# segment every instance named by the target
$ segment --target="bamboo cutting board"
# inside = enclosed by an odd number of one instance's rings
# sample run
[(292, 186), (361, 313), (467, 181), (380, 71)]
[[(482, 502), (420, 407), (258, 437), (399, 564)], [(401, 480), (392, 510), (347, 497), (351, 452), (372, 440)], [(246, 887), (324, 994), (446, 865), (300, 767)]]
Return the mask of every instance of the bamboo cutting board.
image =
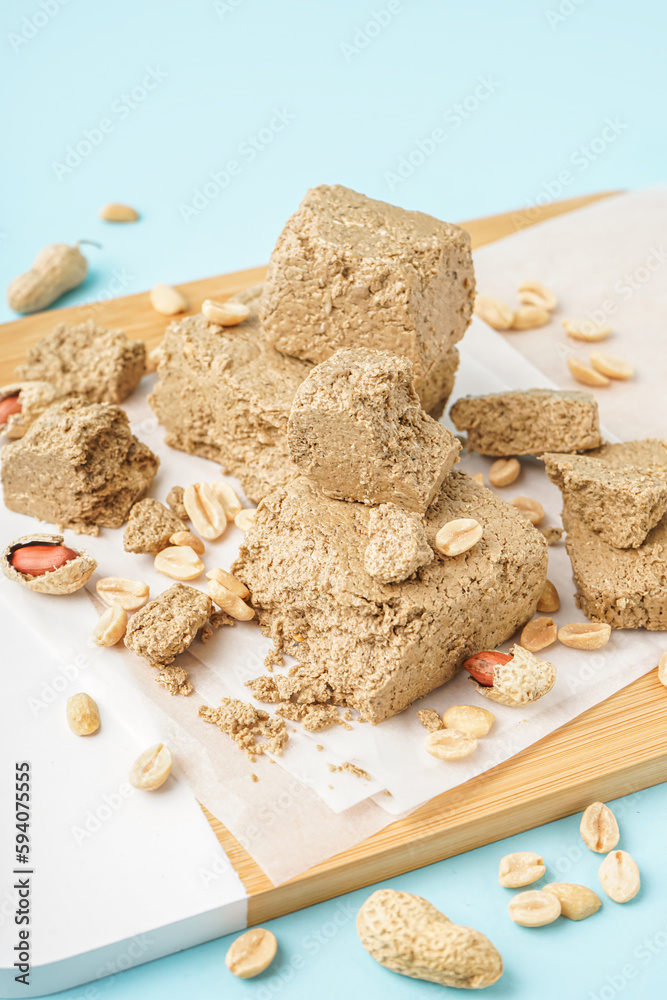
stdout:
[[(595, 799), (610, 799), (667, 780), (667, 699), (655, 670), (518, 755), (473, 780), (431, 800), (407, 818), (394, 823), (362, 843), (313, 868), (276, 889), (255, 862), (215, 817), (203, 810), (249, 892), (248, 924), (256, 923), (491, 842), (578, 811)], [(159, 342), (169, 321), (152, 310), (147, 292), (105, 302), (44, 312), (0, 326), (0, 384), (12, 381), (14, 368), (29, 347), (60, 321), (79, 322), (91, 318), (108, 327), (118, 327), (152, 347)], [(224, 298), (263, 279), (265, 268), (258, 268), (179, 285), (195, 312), (204, 298)], [(477, 247), (515, 232), (515, 214), (509, 213), (463, 224)], [(546, 206), (522, 224), (533, 224), (609, 196), (605, 194), (578, 198)]]

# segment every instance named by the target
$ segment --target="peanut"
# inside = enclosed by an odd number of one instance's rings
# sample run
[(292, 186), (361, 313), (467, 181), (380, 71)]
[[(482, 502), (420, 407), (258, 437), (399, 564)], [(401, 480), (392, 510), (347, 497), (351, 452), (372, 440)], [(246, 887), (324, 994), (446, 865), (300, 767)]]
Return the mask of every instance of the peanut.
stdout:
[(508, 459), (499, 459), (492, 464), (489, 473), (489, 481), (493, 487), (503, 487), (511, 484), (517, 480), (521, 470), (520, 462), (515, 458)]
[(97, 645), (103, 647), (110, 647), (119, 642), (124, 637), (128, 622), (127, 612), (123, 607), (115, 606), (107, 609), (100, 617), (92, 635), (93, 642)]
[(79, 249), (79, 245), (52, 244), (40, 251), (33, 263), (32, 268), (12, 281), (7, 289), (7, 301), (11, 309), (20, 313), (33, 313), (45, 309), (66, 292), (78, 286), (85, 278), (87, 271), (87, 261)]
[(477, 741), (475, 737), (451, 728), (445, 728), (440, 730), (428, 732), (424, 742), (425, 749), (430, 755), (442, 760), (453, 760), (465, 757), (473, 753), (477, 746)]
[(129, 774), (129, 780), (131, 785), (139, 790), (154, 790), (162, 786), (168, 778), (171, 771), (173, 758), (170, 749), (161, 742), (151, 747), (140, 755), (133, 764)]
[(552, 613), (557, 612), (560, 608), (560, 599), (556, 588), (551, 581), (546, 580), (545, 584), (537, 604), (536, 610), (540, 612), (545, 612)]
[(154, 559), (154, 566), (156, 570), (174, 579), (184, 582), (196, 579), (204, 570), (204, 564), (194, 549), (187, 545), (177, 545), (167, 547), (158, 553)]
[(512, 330), (523, 330), (539, 328), (549, 323), (551, 318), (550, 313), (545, 309), (536, 305), (525, 305), (516, 310), (514, 314), (512, 325)]
[(618, 843), (620, 836), (618, 825), (613, 812), (603, 802), (594, 802), (585, 809), (580, 824), (580, 833), (583, 841), (589, 849), (598, 853), (607, 853), (613, 850)]
[(503, 975), (502, 958), (491, 942), (482, 934), (474, 929), (453, 924), (447, 917), (422, 897), (390, 889), (382, 889), (373, 893), (362, 906), (357, 914), (356, 927), (360, 942), (373, 959), (392, 972), (454, 988), (480, 989), (492, 985)]
[(600, 622), (588, 622), (567, 624), (561, 627), (558, 632), (558, 640), (569, 647), (579, 649), (599, 649), (607, 643), (611, 634), (611, 628), (609, 624)]
[(100, 210), (99, 215), (102, 220), (113, 222), (133, 222), (138, 220), (139, 216), (136, 210), (130, 206), (120, 203), (106, 203)]
[(74, 734), (80, 736), (86, 736), (94, 733), (100, 728), (100, 719), (98, 707), (94, 700), (87, 693), (77, 693), (68, 698), (66, 706), (66, 714), (69, 727)]
[(438, 552), (446, 556), (453, 557), (464, 553), (473, 547), (482, 537), (483, 529), (479, 522), (472, 518), (459, 518), (449, 522), (439, 529), (435, 537), (435, 546)]
[(536, 652), (556, 642), (558, 634), (558, 630), (552, 618), (548, 617), (541, 617), (532, 620), (525, 625), (521, 633), (521, 645), (531, 652)]
[(477, 295), (474, 306), (474, 310), (475, 314), (494, 329), (499, 331), (508, 330), (512, 325), (514, 314), (513, 309), (501, 301), (489, 296), (481, 295)]
[(203, 555), (205, 551), (205, 546), (201, 539), (188, 530), (183, 530), (177, 532), (170, 537), (170, 542), (175, 546), (185, 546), (189, 547), (198, 555)]
[(70, 594), (82, 588), (91, 577), (97, 566), (96, 562), (85, 552), (78, 552), (63, 545), (63, 536), (37, 533), (18, 539), (6, 547), (0, 556), (0, 567), (7, 578), (36, 592), (54, 595)]
[(230, 573), (220, 568), (215, 568), (206, 573), (207, 578), (216, 582), (223, 586), (229, 591), (245, 601), (249, 598), (250, 593), (246, 586)]
[(175, 288), (167, 284), (162, 283), (158, 283), (151, 289), (150, 296), (150, 301), (154, 310), (163, 315), (175, 315), (187, 311), (189, 307), (188, 301), (182, 293)]
[(554, 294), (540, 282), (535, 280), (525, 280), (519, 287), (519, 298), (521, 302), (525, 304), (539, 307), (547, 312), (551, 312), (555, 310), (557, 306), (557, 300)]
[(599, 373), (607, 378), (619, 380), (626, 380), (631, 378), (634, 374), (634, 368), (630, 363), (613, 355), (601, 352), (592, 352), (589, 356), (592, 367)]
[(240, 302), (227, 301), (223, 303), (212, 300), (205, 300), (202, 305), (202, 312), (204, 316), (209, 322), (225, 327), (229, 327), (237, 325), (246, 320), (250, 314), (250, 310), (248, 306)]
[(477, 706), (461, 705), (456, 705), (449, 708), (444, 714), (442, 718), (445, 727), (476, 738), (486, 735), (492, 727), (495, 717), (492, 712)]
[(473, 679), (483, 686), (492, 686), (494, 681), (494, 675), (495, 671), (498, 667), (509, 663), (512, 658), (510, 655), (496, 651), (486, 651), (477, 654), (467, 659), (463, 665)]
[(266, 970), (274, 959), (277, 949), (277, 941), (273, 933), (263, 928), (256, 927), (247, 931), (235, 940), (226, 953), (225, 964), (229, 971), (239, 978), (246, 979), (253, 978)]
[(224, 586), (211, 578), (209, 582), (209, 593), (214, 602), (224, 611), (236, 619), (244, 621), (251, 620), (255, 614), (254, 610), (245, 603), (240, 597), (233, 593)]
[(484, 480), (483, 473), (474, 473), (476, 474), (472, 474), (470, 478), (474, 480), (476, 482), (482, 485), (484, 484)]
[[(477, 693), (498, 703), (513, 707), (521, 707), (546, 695), (552, 688), (556, 679), (556, 668), (550, 662), (539, 659), (523, 647), (515, 644), (510, 651), (510, 656), (506, 663), (493, 664), (491, 684), (477, 682)], [(464, 665), (475, 681), (467, 660)]]
[(545, 874), (546, 868), (542, 856), (533, 852), (516, 852), (507, 855), (502, 858), (499, 865), (499, 875), (498, 879), (501, 886), (509, 888), (518, 888), (535, 882)]
[(599, 879), (605, 893), (614, 901), (618, 903), (628, 902), (638, 894), (641, 885), (639, 868), (633, 858), (626, 852), (622, 850), (615, 850), (604, 859), (599, 868)]
[(242, 505), (235, 491), (229, 484), (224, 481), (218, 481), (210, 484), (213, 491), (222, 506), (228, 521), (234, 521), (235, 517), (242, 511)]
[(109, 577), (98, 580), (96, 587), (97, 592), (102, 601), (111, 607), (120, 607), (128, 611), (134, 611), (144, 606), (148, 600), (150, 592), (149, 586), (139, 581), (123, 578)]
[(535, 526), (539, 525), (543, 520), (545, 516), (544, 510), (541, 504), (537, 501), (529, 497), (519, 496), (510, 502), (517, 510)]
[(549, 883), (543, 887), (543, 891), (553, 893), (559, 900), (561, 907), (561, 915), (568, 919), (576, 921), (585, 919), (598, 911), (601, 905), (601, 901), (595, 892), (587, 887), (572, 883)]
[(9, 559), (11, 565), (17, 572), (34, 577), (37, 577), (57, 569), (77, 558), (77, 552), (63, 545), (35, 544), (23, 546), (14, 550)]
[(5, 426), (9, 422), (9, 417), (22, 411), (22, 406), (19, 400), (19, 393), (17, 392), (7, 396), (0, 402), (0, 431), (4, 432)]
[(612, 332), (611, 327), (588, 320), (584, 320), (562, 319), (562, 325), (567, 335), (576, 340), (588, 342), (600, 341), (604, 339)]
[(567, 360), (568, 367), (574, 379), (582, 384), (593, 387), (608, 387), (611, 381), (606, 377), (587, 365), (578, 358), (574, 356), (569, 356)]
[(561, 915), (561, 905), (557, 896), (553, 893), (548, 893), (542, 890), (529, 890), (518, 894), (511, 900), (508, 907), (510, 918), (517, 924), (527, 927), (537, 927), (546, 925), (555, 921)]
[(146, 354), (145, 369), (146, 373), (150, 374), (157, 371), (162, 360), (162, 353), (161, 346), (157, 346)]
[(663, 686), (667, 687), (667, 652), (662, 654), (659, 661), (658, 668), (658, 678), (660, 682)]
[(234, 522), (237, 527), (244, 532), (247, 532), (252, 526), (254, 523), (257, 508), (242, 509), (234, 518)]
[(228, 524), (226, 513), (218, 494), (210, 483), (198, 483), (185, 488), (183, 496), (183, 502), (189, 518), (200, 536), (207, 540), (215, 540), (223, 534)]

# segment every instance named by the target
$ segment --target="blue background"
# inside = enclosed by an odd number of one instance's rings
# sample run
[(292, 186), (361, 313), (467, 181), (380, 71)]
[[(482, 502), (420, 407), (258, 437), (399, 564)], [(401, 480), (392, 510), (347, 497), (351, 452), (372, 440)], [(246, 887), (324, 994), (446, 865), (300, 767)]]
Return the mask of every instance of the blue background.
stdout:
[[(265, 263), (282, 224), (310, 185), (331, 181), (454, 221), (529, 206), (537, 201), (665, 181), (664, 75), (667, 7), (647, 0), (520, 0), (497, 2), (262, 0), (117, 0), (112, 4), (54, 0), (13, 0), (2, 5), (0, 37), (4, 107), (0, 252), (2, 285), (28, 267), (39, 247), (52, 242), (99, 241), (104, 249), (87, 248), (90, 277), (61, 304), (85, 302), (143, 290), (158, 281), (179, 282)], [(488, 996), (528, 1000), (664, 996), (667, 988), (667, 913), (664, 883), (664, 790), (659, 787), (618, 802), (623, 845), (635, 855), (645, 876), (641, 895), (623, 908), (605, 900), (602, 911), (581, 925), (565, 921), (536, 931), (517, 928), (505, 916), (509, 892), (496, 885), (498, 858), (509, 850), (536, 849), (549, 861), (548, 878), (595, 884), (599, 858), (581, 847), (575, 817), (393, 880), (388, 884), (425, 895), (455, 920), (484, 930), (503, 953), (507, 972)], [(303, 997), (436, 997), (442, 988), (394, 976), (374, 964), (356, 941), (353, 915), (368, 889), (273, 922), (281, 956), (268, 973), (256, 981), (238, 982), (224, 970), (225, 939), (97, 983), (98, 995), (127, 1000), (148, 996)], [(138, 225), (114, 227), (97, 219), (99, 207), (108, 200), (127, 201), (142, 212)], [(62, 996), (83, 997), (84, 987)], [(13, 316), (3, 303), (1, 320)]]

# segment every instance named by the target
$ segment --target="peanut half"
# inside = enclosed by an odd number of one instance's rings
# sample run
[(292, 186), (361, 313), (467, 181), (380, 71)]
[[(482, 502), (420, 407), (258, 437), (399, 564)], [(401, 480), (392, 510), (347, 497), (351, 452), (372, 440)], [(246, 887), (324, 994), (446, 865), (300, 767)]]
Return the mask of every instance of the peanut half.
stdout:
[(607, 853), (613, 850), (618, 843), (620, 836), (618, 824), (614, 815), (607, 805), (601, 802), (594, 802), (585, 809), (580, 824), (580, 834), (585, 845), (591, 850), (598, 853)]
[(228, 483), (223, 480), (210, 484), (212, 489), (222, 506), (228, 521), (234, 521), (235, 517), (242, 511), (242, 505), (236, 492)]
[(173, 759), (170, 749), (160, 742), (151, 747), (140, 755), (133, 764), (129, 774), (130, 785), (140, 790), (154, 790), (162, 786), (168, 778), (172, 768)]
[(484, 652), (475, 656), (464, 662), (464, 668), (469, 672), (479, 694), (498, 703), (513, 707), (520, 707), (537, 700), (545, 695), (552, 689), (556, 679), (556, 667), (548, 661), (539, 659), (523, 647), (515, 644), (504, 662), (496, 658), (507, 656), (505, 654)]
[(521, 633), (521, 645), (531, 652), (536, 652), (556, 642), (558, 635), (558, 629), (551, 617), (539, 617), (527, 623), (524, 627)]
[(474, 310), (475, 314), (494, 329), (500, 331), (507, 330), (511, 328), (514, 316), (514, 310), (509, 306), (503, 302), (489, 296), (481, 295), (477, 295), (475, 299)]
[(592, 367), (599, 373), (608, 378), (618, 380), (626, 380), (631, 378), (634, 374), (634, 368), (630, 363), (613, 355), (601, 352), (592, 352), (589, 356)]
[(557, 612), (560, 608), (560, 601), (557, 589), (551, 581), (546, 580), (545, 584), (537, 604), (536, 610), (540, 612), (545, 612), (552, 613)]
[(512, 324), (512, 330), (525, 330), (539, 328), (549, 323), (551, 319), (550, 313), (545, 309), (536, 305), (524, 305), (515, 311)]
[(220, 568), (215, 568), (206, 573), (208, 579), (216, 582), (224, 587), (233, 594), (239, 597), (244, 601), (248, 599), (250, 595), (249, 589), (230, 573)]
[(561, 915), (561, 903), (555, 894), (546, 892), (542, 890), (529, 890), (518, 894), (511, 900), (508, 907), (510, 918), (517, 924), (527, 927), (537, 927), (546, 925), (555, 921)]
[(266, 970), (274, 959), (277, 951), (277, 940), (271, 931), (256, 927), (247, 931), (235, 940), (226, 953), (225, 962), (227, 969), (239, 978), (246, 979), (253, 978)]
[(181, 530), (173, 534), (169, 539), (173, 546), (187, 546), (194, 550), (197, 555), (203, 555), (205, 551), (205, 546), (202, 540), (191, 532), (186, 530)]
[(595, 892), (588, 887), (572, 883), (549, 883), (543, 887), (543, 891), (552, 893), (557, 896), (561, 907), (561, 915), (569, 920), (579, 921), (592, 915), (600, 909), (601, 901)]
[(535, 280), (525, 280), (519, 287), (519, 298), (521, 302), (527, 305), (537, 306), (548, 312), (553, 312), (557, 306), (557, 300), (555, 295), (539, 281)]
[(545, 512), (541, 504), (537, 501), (529, 497), (519, 496), (510, 502), (519, 512), (523, 516), (536, 526), (542, 522), (545, 516)]
[(477, 741), (475, 737), (453, 729), (446, 728), (429, 732), (425, 738), (424, 745), (427, 752), (432, 756), (442, 760), (454, 760), (463, 758), (474, 752), (477, 746)]
[(567, 365), (574, 379), (582, 384), (593, 387), (608, 387), (611, 381), (606, 377), (587, 365), (578, 358), (574, 356), (567, 357)]
[(573, 623), (562, 626), (558, 632), (558, 640), (569, 647), (579, 649), (597, 649), (603, 647), (609, 640), (611, 633), (611, 628), (609, 624), (601, 622), (589, 622), (585, 623)]
[(128, 614), (124, 607), (117, 606), (111, 606), (100, 617), (92, 635), (93, 642), (100, 647), (111, 647), (120, 641), (125, 634), (128, 622)]
[(243, 509), (234, 517), (234, 522), (237, 527), (244, 532), (246, 532), (251, 528), (254, 523), (257, 509), (255, 508), (250, 508), (248, 509)]
[(156, 570), (174, 579), (184, 582), (196, 579), (204, 570), (204, 564), (194, 549), (187, 545), (177, 545), (167, 547), (157, 554), (154, 559), (154, 565)]
[(587, 342), (595, 342), (604, 340), (612, 331), (610, 326), (587, 320), (563, 319), (562, 325), (567, 335), (576, 340)]
[(483, 529), (477, 520), (470, 518), (459, 518), (446, 523), (437, 533), (435, 537), (435, 547), (442, 555), (453, 557), (464, 553), (473, 547), (482, 537)]
[(188, 311), (189, 305), (187, 299), (175, 287), (162, 283), (158, 283), (151, 289), (150, 296), (150, 301), (154, 310), (160, 314), (170, 316)]
[(456, 705), (449, 708), (442, 717), (442, 722), (447, 729), (456, 730), (472, 737), (482, 737), (489, 732), (495, 720), (494, 713), (477, 706), (463, 705)]
[(519, 461), (515, 458), (499, 459), (491, 465), (488, 476), (490, 484), (495, 487), (504, 487), (509, 485), (516, 481), (520, 473), (521, 469)]
[(207, 483), (198, 483), (189, 486), (184, 490), (183, 501), (188, 517), (201, 537), (207, 540), (216, 540), (224, 533), (228, 522), (225, 510), (219, 496), (212, 485)]
[(66, 708), (66, 714), (69, 727), (74, 734), (80, 736), (86, 736), (94, 733), (100, 728), (100, 719), (98, 707), (94, 700), (87, 693), (78, 693), (68, 697)]
[(202, 312), (204, 316), (209, 322), (225, 327), (229, 327), (237, 325), (246, 320), (250, 314), (250, 310), (248, 306), (240, 302), (227, 301), (223, 303), (216, 301), (206, 299), (202, 305)]
[(622, 850), (615, 850), (604, 859), (599, 868), (599, 879), (605, 893), (614, 901), (618, 903), (628, 902), (638, 894), (641, 885), (639, 868), (633, 858), (626, 852)]
[(134, 611), (144, 606), (148, 601), (150, 589), (147, 584), (130, 579), (113, 577), (99, 579), (96, 585), (97, 592), (102, 601), (110, 607), (120, 607), (128, 611)]
[(254, 609), (249, 606), (238, 596), (230, 591), (223, 585), (210, 578), (208, 587), (210, 596), (217, 605), (224, 611), (235, 619), (245, 621), (251, 620), (255, 614)]
[(120, 203), (107, 203), (100, 209), (99, 214), (100, 218), (106, 221), (115, 222), (133, 222), (138, 220), (139, 216), (136, 210), (130, 206)]
[(502, 858), (499, 865), (499, 882), (501, 886), (509, 888), (518, 888), (535, 882), (545, 874), (546, 868), (542, 856), (533, 852), (517, 852), (506, 855)]

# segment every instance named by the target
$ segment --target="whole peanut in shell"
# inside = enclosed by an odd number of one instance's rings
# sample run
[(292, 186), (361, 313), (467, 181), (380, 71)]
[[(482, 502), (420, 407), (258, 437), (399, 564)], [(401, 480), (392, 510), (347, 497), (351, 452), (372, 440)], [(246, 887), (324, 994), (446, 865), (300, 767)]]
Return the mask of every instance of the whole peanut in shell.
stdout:
[(31, 268), (13, 280), (7, 290), (7, 301), (10, 308), (19, 313), (33, 313), (45, 309), (67, 291), (77, 287), (85, 278), (87, 271), (87, 262), (78, 245), (52, 244), (41, 250), (35, 259)]

